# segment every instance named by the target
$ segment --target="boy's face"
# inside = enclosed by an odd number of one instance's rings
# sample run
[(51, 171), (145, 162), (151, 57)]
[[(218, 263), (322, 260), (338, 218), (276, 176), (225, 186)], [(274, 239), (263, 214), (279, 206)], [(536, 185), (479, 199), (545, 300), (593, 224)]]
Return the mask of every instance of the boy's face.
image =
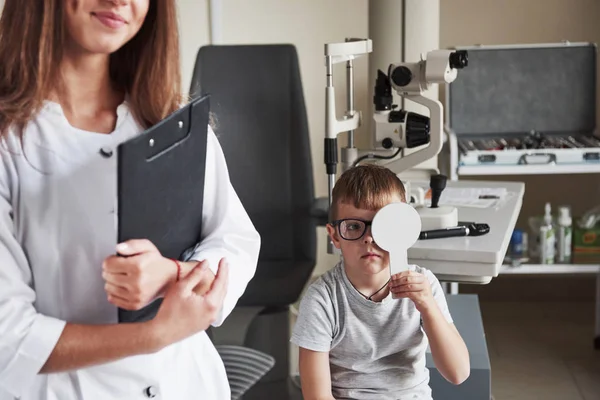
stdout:
[[(337, 205), (337, 221), (344, 220), (348, 220), (341, 225), (332, 226), (331, 224), (327, 224), (327, 231), (334, 245), (341, 250), (345, 265), (355, 271), (367, 274), (376, 274), (388, 268), (389, 264), (389, 253), (381, 249), (374, 241), (372, 237), (371, 228), (370, 224), (367, 226), (363, 236), (355, 240), (347, 240), (361, 235), (363, 223), (358, 221), (366, 221), (371, 222), (378, 210), (371, 210), (356, 208), (351, 204), (345, 203), (341, 203)], [(390, 202), (402, 202), (402, 199), (398, 196), (393, 196)], [(353, 219), (357, 220), (357, 222), (351, 221)]]

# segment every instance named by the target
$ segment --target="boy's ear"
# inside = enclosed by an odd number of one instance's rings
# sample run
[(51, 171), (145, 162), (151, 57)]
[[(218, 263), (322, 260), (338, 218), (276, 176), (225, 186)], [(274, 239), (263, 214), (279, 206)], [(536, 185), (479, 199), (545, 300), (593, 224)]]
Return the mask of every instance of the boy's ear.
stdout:
[(330, 237), (331, 238), (333, 243), (336, 248), (340, 249), (340, 241), (337, 232), (336, 228), (332, 225), (328, 223), (326, 226), (327, 232)]

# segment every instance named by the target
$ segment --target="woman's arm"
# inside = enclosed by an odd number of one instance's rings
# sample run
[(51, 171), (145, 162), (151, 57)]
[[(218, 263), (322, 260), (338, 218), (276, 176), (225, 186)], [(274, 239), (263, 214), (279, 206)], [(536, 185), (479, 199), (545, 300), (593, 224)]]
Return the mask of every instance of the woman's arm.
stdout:
[(207, 149), (205, 185), (203, 209), (203, 219), (202, 240), (188, 258), (188, 261), (197, 261), (208, 260), (210, 268), (215, 275), (217, 271), (218, 260), (224, 257), (228, 260), (231, 272), (231, 277), (228, 289), (221, 312), (213, 325), (218, 327), (231, 312), (244, 292), (248, 283), (253, 277), (256, 270), (261, 242), (260, 237), (243, 206), (231, 183), (223, 151), (213, 131), (209, 127)]
[(302, 393), (305, 400), (335, 400), (332, 394), (331, 385), (331, 378), (329, 364), (329, 352), (318, 352), (299, 347), (299, 370), (301, 378), (302, 389)]
[[(109, 256), (104, 262), (102, 268), (102, 277), (105, 281), (105, 289), (108, 301), (118, 307), (128, 310), (139, 310), (158, 298), (163, 297), (167, 288), (178, 280), (186, 277), (199, 263), (195, 262), (180, 262), (163, 257), (153, 243), (145, 239), (135, 239), (119, 244), (116, 249), (119, 256)], [(210, 288), (215, 278), (215, 274), (208, 268), (203, 268), (203, 275), (201, 281), (196, 289), (196, 293), (203, 294)]]
[(111, 325), (80, 325), (67, 323), (59, 339), (39, 373), (53, 373), (67, 371), (115, 361), (127, 357), (155, 352), (160, 348), (158, 336), (153, 328), (147, 323), (119, 324)]
[(84, 325), (66, 324), (61, 336), (41, 371), (47, 373), (66, 371), (114, 361), (131, 356), (155, 352), (166, 346), (179, 341), (193, 334), (206, 329), (213, 323), (222, 304), (228, 281), (228, 267), (223, 261), (219, 267), (219, 272), (209, 292), (205, 294), (196, 293), (196, 288), (203, 277), (202, 267), (196, 268), (185, 278), (170, 287), (156, 316), (153, 320), (141, 323), (106, 325)]

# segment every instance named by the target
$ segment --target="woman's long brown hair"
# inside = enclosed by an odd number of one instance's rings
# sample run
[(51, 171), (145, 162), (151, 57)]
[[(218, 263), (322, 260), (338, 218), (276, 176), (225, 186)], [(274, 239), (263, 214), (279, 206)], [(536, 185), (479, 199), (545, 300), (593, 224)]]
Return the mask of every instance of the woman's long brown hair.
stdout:
[[(65, 40), (65, 32), (63, 20), (63, 0), (6, 0), (0, 21), (0, 139), (6, 138), (10, 127), (15, 127), (19, 135), (30, 120), (37, 114), (60, 79), (59, 67)], [(128, 102), (139, 123), (146, 128), (155, 124), (177, 109), (183, 101), (181, 89), (179, 43), (175, 0), (150, 0), (146, 19), (136, 36), (110, 57), (110, 73), (116, 87), (128, 95)]]

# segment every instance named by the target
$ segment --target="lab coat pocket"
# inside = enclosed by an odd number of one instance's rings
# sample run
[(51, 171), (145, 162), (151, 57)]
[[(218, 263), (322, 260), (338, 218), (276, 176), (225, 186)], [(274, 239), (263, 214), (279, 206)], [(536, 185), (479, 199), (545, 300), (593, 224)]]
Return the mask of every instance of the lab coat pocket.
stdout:
[(130, 400), (145, 399), (149, 398), (145, 392), (150, 388), (159, 387), (154, 380), (155, 374), (153, 370), (156, 360), (150, 360), (148, 356), (139, 356), (125, 359), (118, 361), (77, 371), (81, 390), (82, 400)]
[(51, 400), (74, 400), (82, 398), (82, 394), (80, 392), (80, 385), (79, 387), (77, 372), (72, 372), (68, 373), (56, 373), (48, 374), (46, 380), (46, 385), (45, 396), (33, 397), (35, 394), (31, 397), (38, 399)]

